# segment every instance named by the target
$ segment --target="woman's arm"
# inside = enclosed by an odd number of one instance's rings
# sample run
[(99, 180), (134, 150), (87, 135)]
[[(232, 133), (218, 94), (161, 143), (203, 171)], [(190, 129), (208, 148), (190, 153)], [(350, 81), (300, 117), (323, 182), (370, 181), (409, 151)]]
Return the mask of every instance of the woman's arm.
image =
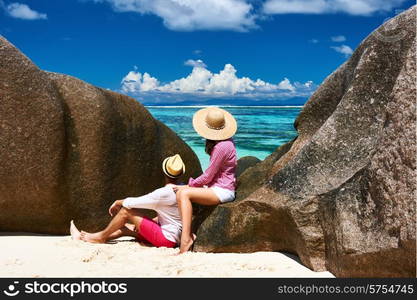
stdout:
[[(218, 173), (224, 162), (226, 157), (228, 154), (228, 152), (224, 151), (223, 147), (215, 147), (212, 152), (212, 158), (211, 158), (209, 167), (206, 169), (204, 173), (197, 178), (196, 179), (190, 178), (189, 181), (188, 185), (191, 187), (203, 187), (204, 185), (208, 185), (213, 179), (216, 174)], [(223, 146), (219, 144), (215, 146)]]

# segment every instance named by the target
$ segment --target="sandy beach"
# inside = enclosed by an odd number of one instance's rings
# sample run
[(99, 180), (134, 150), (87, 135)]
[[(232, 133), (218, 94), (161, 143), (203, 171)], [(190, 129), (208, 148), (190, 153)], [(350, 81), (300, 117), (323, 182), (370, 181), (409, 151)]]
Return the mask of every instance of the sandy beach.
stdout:
[(334, 277), (330, 272), (315, 272), (302, 265), (296, 256), (274, 252), (260, 252), (248, 254), (228, 253), (215, 254), (211, 253), (189, 253), (177, 256), (177, 249), (159, 248), (150, 247), (136, 242), (130, 238), (122, 238), (111, 244), (91, 244), (79, 241), (73, 241), (70, 236), (53, 236), (26, 234), (7, 234), (3, 233), (0, 237), (0, 243), (2, 250), (0, 254), (0, 277)]

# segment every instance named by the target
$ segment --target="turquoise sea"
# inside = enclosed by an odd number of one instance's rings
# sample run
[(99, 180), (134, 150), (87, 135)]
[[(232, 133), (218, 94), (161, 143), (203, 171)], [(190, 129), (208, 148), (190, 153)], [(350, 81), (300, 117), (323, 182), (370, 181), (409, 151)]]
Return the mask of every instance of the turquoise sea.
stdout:
[[(228, 111), (236, 118), (238, 125), (238, 131), (234, 138), (237, 149), (238, 158), (251, 155), (256, 157), (262, 160), (270, 154), (279, 146), (293, 139), (297, 134), (293, 125), (295, 120), (302, 108), (298, 106), (278, 107), (262, 107), (235, 106), (231, 107), (221, 107)], [(209, 157), (204, 151), (205, 140), (198, 135), (194, 130), (192, 124), (192, 118), (194, 113), (203, 107), (191, 106), (172, 107), (168, 106), (147, 106), (147, 108), (155, 118), (161, 121), (168, 126), (174, 131), (192, 148), (199, 158), (202, 166), (203, 170), (207, 168), (209, 161)]]

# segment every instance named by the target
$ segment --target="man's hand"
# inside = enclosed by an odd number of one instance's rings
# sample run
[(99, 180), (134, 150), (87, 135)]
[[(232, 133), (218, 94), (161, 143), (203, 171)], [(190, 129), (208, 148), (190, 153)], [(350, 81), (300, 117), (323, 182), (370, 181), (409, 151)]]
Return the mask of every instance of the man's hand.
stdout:
[(112, 216), (116, 215), (122, 207), (123, 200), (117, 200), (110, 206), (109, 210), (109, 214)]
[(176, 194), (179, 190), (190, 187), (187, 185), (176, 185), (174, 187), (173, 185), (173, 190)]

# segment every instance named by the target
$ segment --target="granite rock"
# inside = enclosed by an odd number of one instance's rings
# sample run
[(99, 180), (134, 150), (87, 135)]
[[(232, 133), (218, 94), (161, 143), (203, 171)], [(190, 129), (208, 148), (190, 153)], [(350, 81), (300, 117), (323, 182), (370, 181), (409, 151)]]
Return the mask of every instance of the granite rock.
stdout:
[(0, 231), (19, 231), (58, 234), (68, 234), (69, 220), (74, 219), (77, 225), (86, 230), (97, 230), (109, 221), (108, 207), (114, 200), (144, 194), (163, 185), (164, 177), (161, 168), (164, 157), (177, 153), (181, 155), (186, 165), (184, 181), (201, 173), (201, 167), (195, 154), (173, 131), (152, 117), (145, 107), (130, 97), (96, 87), (71, 76), (42, 71), (9, 42), (0, 37), (0, 219)]
[[(287, 251), (298, 255), (303, 263), (310, 268), (317, 271), (327, 270), (340, 277), (395, 277), (416, 275), (416, 173), (416, 100), (416, 53), (416, 10), (415, 6), (383, 24), (365, 39), (349, 59), (325, 80), (304, 106), (294, 125), (299, 135), (286, 152), (261, 173), (263, 177), (253, 188), (240, 184), (237, 192), (238, 198), (234, 203), (218, 206), (205, 220), (199, 228), (196, 249), (200, 251), (224, 252)], [(241, 175), (256, 181), (259, 175), (256, 168), (261, 162)]]

